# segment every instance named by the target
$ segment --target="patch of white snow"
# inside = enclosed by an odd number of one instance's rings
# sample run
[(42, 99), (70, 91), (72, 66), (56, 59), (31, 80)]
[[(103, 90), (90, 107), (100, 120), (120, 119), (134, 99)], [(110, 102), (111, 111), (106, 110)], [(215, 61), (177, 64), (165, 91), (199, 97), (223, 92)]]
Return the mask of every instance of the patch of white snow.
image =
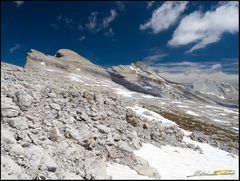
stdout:
[(186, 113), (194, 116), (200, 116), (198, 114), (190, 110), (187, 110)]
[[(142, 108), (137, 106), (133, 107), (127, 107), (131, 109), (139, 115), (146, 118), (150, 120), (161, 121), (162, 124), (167, 126), (170, 125), (176, 125), (176, 123), (167, 119), (156, 113), (147, 109)], [(145, 113), (147, 112), (148, 114)]]
[[(229, 156), (229, 153), (213, 147), (205, 143), (198, 143), (203, 151), (203, 154), (201, 154), (197, 151), (187, 148), (183, 148), (166, 145), (168, 146), (162, 146), (161, 149), (151, 144), (143, 144), (142, 148), (134, 152), (134, 154), (148, 161), (149, 165), (157, 169), (162, 179), (208, 179), (225, 179), (229, 178), (233, 179), (237, 179), (239, 175), (238, 168), (238, 156)], [(217, 170), (224, 170), (222, 169), (232, 170), (236, 171), (234, 175), (203, 176), (187, 177), (188, 176), (193, 175), (196, 171), (213, 172)], [(185, 140), (192, 143), (196, 142), (187, 140), (185, 136)]]
[(110, 164), (108, 163), (106, 168), (106, 172), (107, 176), (110, 176), (112, 180), (117, 179), (115, 180), (130, 179), (128, 180), (133, 179), (131, 180), (140, 179), (153, 179), (145, 176), (139, 175), (138, 174), (135, 170), (134, 170), (127, 166), (121, 165), (116, 163)]

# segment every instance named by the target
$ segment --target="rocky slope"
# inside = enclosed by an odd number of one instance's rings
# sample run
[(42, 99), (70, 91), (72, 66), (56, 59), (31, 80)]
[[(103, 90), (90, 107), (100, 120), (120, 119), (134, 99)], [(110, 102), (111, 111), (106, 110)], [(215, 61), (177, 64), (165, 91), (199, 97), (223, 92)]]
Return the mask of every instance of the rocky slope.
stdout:
[[(135, 151), (140, 149), (145, 142), (161, 148), (166, 145), (178, 148), (191, 150), (199, 155), (206, 151), (199, 146), (183, 140), (187, 137), (202, 142), (212, 142), (209, 137), (195, 132), (189, 135), (175, 123), (148, 109), (148, 101), (139, 99), (139, 95), (127, 98), (116, 93), (111, 87), (119, 87), (116, 83), (111, 81), (112, 74), (108, 72), (72, 51), (61, 49), (53, 57), (34, 50), (28, 53), (25, 69), (1, 62), (1, 178), (6, 179), (102, 179), (110, 179), (115, 176), (109, 172), (109, 165), (115, 163), (126, 166), (136, 172), (136, 177), (157, 179), (162, 177), (161, 172), (146, 160), (136, 155)], [(227, 146), (214, 142), (214, 146), (236, 154), (236, 148)], [(168, 85), (165, 80), (157, 77), (160, 82), (151, 81), (158, 86), (159, 82)], [(235, 158), (237, 156), (226, 152)], [(117, 88), (117, 92), (121, 89)]]
[(73, 73), (84, 72), (84, 73), (98, 76), (109, 77), (109, 74), (105, 72), (102, 68), (94, 64), (85, 58), (81, 56), (73, 51), (66, 49), (61, 49), (56, 52), (55, 56), (47, 55), (43, 54), (43, 53), (33, 49), (31, 49), (29, 53), (27, 55), (25, 67), (30, 68), (34, 68), (43, 69), (48, 66), (49, 70), (56, 70), (59, 72), (68, 72)]
[(228, 83), (219, 83), (215, 81), (211, 80), (200, 80), (193, 83), (195, 84), (187, 85), (173, 82), (162, 77), (146, 65), (140, 62), (137, 62), (130, 65), (125, 65), (113, 66), (112, 68), (108, 68), (108, 73), (110, 74), (113, 81), (124, 86), (125, 87), (130, 90), (148, 94), (159, 97), (167, 97), (171, 99), (180, 100), (192, 100), (205, 103), (222, 105), (232, 107), (238, 107), (238, 89), (234, 86)]
[(206, 79), (200, 79), (194, 82), (191, 86), (191, 90), (198, 94), (202, 94), (210, 99), (212, 99), (219, 104), (225, 105), (227, 106), (238, 107), (239, 97), (239, 90), (238, 85), (234, 82), (222, 82), (205, 78)]

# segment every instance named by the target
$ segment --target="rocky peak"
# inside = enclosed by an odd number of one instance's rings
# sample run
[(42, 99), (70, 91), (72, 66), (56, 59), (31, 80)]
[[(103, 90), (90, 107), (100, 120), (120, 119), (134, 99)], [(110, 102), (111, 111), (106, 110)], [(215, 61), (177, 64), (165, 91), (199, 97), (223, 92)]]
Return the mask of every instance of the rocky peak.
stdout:
[(60, 49), (56, 52), (55, 57), (60, 58), (67, 60), (72, 60), (77, 61), (82, 64), (94, 64), (87, 59), (81, 56), (77, 53), (71, 50), (67, 49)]
[(132, 79), (136, 80), (140, 80), (143, 79), (147, 81), (153, 82), (162, 82), (162, 83), (166, 82), (166, 80), (158, 75), (158, 74), (147, 65), (140, 61), (137, 61), (129, 65), (125, 65), (113, 66), (112, 69), (113, 71), (118, 73), (127, 79), (132, 80)]
[(27, 68), (31, 68), (31, 69), (35, 68), (43, 70), (55, 71), (59, 73), (60, 72), (64, 72), (78, 74), (85, 73), (94, 75), (96, 74), (100, 76), (109, 77), (109, 74), (102, 68), (101, 67), (94, 64), (89, 60), (83, 57), (77, 53), (71, 50), (67, 49), (59, 49), (54, 56), (48, 55), (33, 49), (31, 49), (27, 54), (25, 67)]

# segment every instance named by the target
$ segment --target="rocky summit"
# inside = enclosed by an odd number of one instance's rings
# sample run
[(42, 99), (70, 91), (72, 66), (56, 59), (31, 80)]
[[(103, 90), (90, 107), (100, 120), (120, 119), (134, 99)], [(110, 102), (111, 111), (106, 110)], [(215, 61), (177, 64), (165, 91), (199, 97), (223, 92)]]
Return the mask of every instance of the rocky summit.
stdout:
[[(61, 49), (53, 56), (31, 49), (26, 58), (26, 64), (24, 68), (1, 62), (1, 179), (8, 179), (88, 179), (143, 179), (186, 178), (199, 170), (212, 171), (225, 169), (234, 170), (235, 175), (227, 175), (223, 178), (238, 178), (238, 134), (238, 101), (227, 96), (222, 99), (213, 97), (209, 99), (208, 95), (204, 90), (213, 89), (205, 82), (206, 89), (196, 90), (200, 84), (196, 84), (191, 87), (172, 82), (162, 77), (142, 63), (136, 62), (130, 65), (123, 65), (106, 68), (96, 65), (72, 50)], [(225, 89), (231, 89), (237, 97), (238, 87), (222, 84)], [(218, 90), (222, 90), (218, 85)]]

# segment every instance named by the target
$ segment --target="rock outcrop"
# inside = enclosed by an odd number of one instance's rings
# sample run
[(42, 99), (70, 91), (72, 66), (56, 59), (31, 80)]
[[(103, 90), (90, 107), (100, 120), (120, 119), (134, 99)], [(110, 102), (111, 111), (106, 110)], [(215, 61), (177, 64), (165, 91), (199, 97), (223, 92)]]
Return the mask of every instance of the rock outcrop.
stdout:
[(44, 69), (47, 67), (51, 70), (55, 70), (63, 72), (69, 72), (77, 74), (80, 72), (82, 72), (86, 74), (91, 74), (91, 75), (95, 74), (97, 76), (110, 77), (108, 73), (102, 68), (94, 64), (90, 61), (71, 50), (65, 49), (61, 49), (56, 52), (55, 56), (47, 55), (44, 54), (36, 50), (32, 49), (28, 53), (27, 55), (25, 67), (29, 68), (33, 68)]

